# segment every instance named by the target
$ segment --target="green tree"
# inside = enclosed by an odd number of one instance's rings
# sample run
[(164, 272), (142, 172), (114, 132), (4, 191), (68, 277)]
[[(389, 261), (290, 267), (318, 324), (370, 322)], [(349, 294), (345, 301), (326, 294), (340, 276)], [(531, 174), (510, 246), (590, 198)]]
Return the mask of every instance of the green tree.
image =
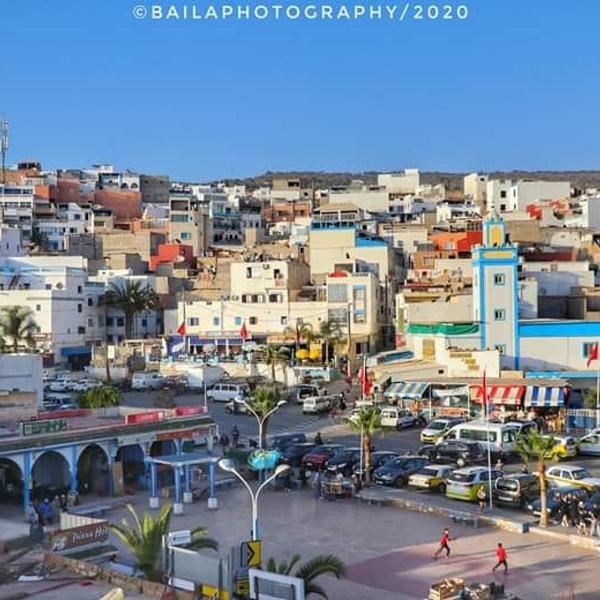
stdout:
[(103, 408), (115, 406), (119, 406), (121, 402), (121, 394), (116, 388), (109, 386), (103, 386), (101, 387), (93, 388), (81, 393), (78, 398), (78, 403), (81, 408), (87, 408), (92, 409), (99, 408)]
[[(109, 524), (110, 530), (121, 539), (136, 559), (136, 567), (143, 572), (146, 578), (151, 581), (160, 581), (162, 574), (160, 563), (163, 536), (169, 532), (171, 518), (173, 510), (172, 505), (164, 505), (156, 516), (146, 512), (140, 517), (132, 505), (128, 503), (127, 508), (131, 515), (133, 523), (123, 518), (120, 524)], [(206, 537), (206, 528), (198, 527), (192, 531), (192, 543), (186, 546), (191, 549), (198, 549), (207, 548), (216, 550), (219, 544), (213, 539)]]
[(561, 457), (562, 451), (553, 436), (544, 436), (537, 432), (533, 431), (530, 434), (518, 437), (516, 442), (515, 449), (527, 465), (533, 462), (537, 463), (537, 475), (539, 479), (540, 487), (540, 527), (547, 527), (548, 522), (547, 505), (547, 495), (546, 464), (548, 461), (557, 462)]
[(132, 339), (134, 332), (135, 315), (147, 311), (156, 310), (160, 306), (158, 295), (150, 288), (144, 285), (141, 281), (128, 279), (120, 284), (111, 282), (108, 289), (102, 298), (102, 302), (107, 306), (119, 309), (124, 313), (125, 321), (125, 335), (126, 339)]
[(345, 564), (336, 555), (318, 555), (298, 567), (297, 566), (300, 561), (300, 555), (294, 555), (291, 559), (289, 563), (284, 562), (277, 564), (274, 558), (269, 558), (265, 571), (295, 577), (304, 580), (305, 593), (306, 597), (313, 595), (328, 599), (326, 592), (315, 581), (316, 578), (326, 574), (332, 574), (338, 579), (344, 576), (346, 571)]
[(285, 349), (276, 346), (268, 345), (264, 352), (265, 361), (271, 368), (271, 379), (274, 384), (276, 380), (276, 364), (287, 364), (290, 359), (289, 352)]
[(346, 419), (350, 429), (362, 435), (363, 450), (364, 458), (364, 475), (366, 483), (370, 481), (371, 452), (372, 438), (375, 433), (381, 431), (380, 418), (379, 412), (375, 407), (369, 406), (362, 406), (354, 416)]
[(258, 386), (252, 393), (248, 405), (263, 422), (260, 444), (261, 449), (266, 447), (266, 441), (268, 424), (270, 417), (264, 418), (267, 414), (275, 409), (280, 399), (277, 390), (266, 386)]
[(325, 349), (324, 363), (326, 366), (329, 362), (329, 355), (330, 347), (334, 347), (340, 343), (342, 339), (341, 329), (339, 323), (336, 321), (328, 320), (320, 323), (319, 330), (319, 337), (324, 341)]
[(9, 306), (4, 308), (0, 312), (0, 331), (5, 343), (8, 338), (8, 346), (12, 348), (12, 352), (16, 353), (21, 349), (32, 349), (35, 345), (33, 334), (36, 329), (36, 324), (33, 318), (33, 314), (31, 310), (22, 306)]

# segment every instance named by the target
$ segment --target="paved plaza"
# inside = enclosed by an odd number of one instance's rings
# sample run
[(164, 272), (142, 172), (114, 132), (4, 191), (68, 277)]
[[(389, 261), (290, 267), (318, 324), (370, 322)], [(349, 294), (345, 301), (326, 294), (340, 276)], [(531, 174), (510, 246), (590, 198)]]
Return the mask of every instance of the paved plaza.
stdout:
[[(337, 554), (347, 565), (347, 577), (340, 582), (324, 576), (323, 583), (331, 600), (397, 600), (426, 598), (430, 584), (446, 577), (463, 577), (470, 581), (505, 583), (507, 590), (527, 600), (567, 597), (568, 591), (575, 591), (577, 599), (598, 599), (596, 568), (600, 563), (597, 553), (584, 551), (568, 544), (533, 534), (511, 534), (494, 529), (455, 525), (441, 518), (392, 508), (361, 505), (353, 501), (317, 501), (310, 492), (280, 492), (268, 491), (261, 496), (260, 511), (264, 558), (287, 559), (297, 552), (304, 560), (321, 553)], [(247, 492), (239, 487), (219, 493), (219, 511), (209, 511), (204, 502), (185, 507), (186, 514), (172, 518), (172, 530), (201, 525), (207, 526), (209, 535), (220, 542), (221, 554), (250, 535), (250, 505)], [(450, 526), (453, 538), (451, 559), (431, 559), (444, 526)], [(509, 574), (490, 573), (495, 561), (495, 547), (500, 540), (508, 548)], [(113, 520), (125, 514), (125, 510), (111, 511), (109, 518)], [(138, 508), (146, 509), (146, 502), (139, 495)]]

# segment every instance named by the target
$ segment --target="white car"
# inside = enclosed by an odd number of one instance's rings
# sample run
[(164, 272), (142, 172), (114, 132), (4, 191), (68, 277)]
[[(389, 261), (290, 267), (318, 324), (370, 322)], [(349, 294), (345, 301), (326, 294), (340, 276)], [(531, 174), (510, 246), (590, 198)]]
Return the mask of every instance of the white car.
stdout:
[(592, 492), (600, 488), (600, 478), (593, 477), (588, 469), (574, 465), (563, 464), (550, 466), (546, 471), (546, 479), (553, 485), (557, 487), (580, 487)]
[(417, 419), (409, 410), (395, 407), (382, 407), (380, 415), (380, 423), (382, 427), (393, 427), (399, 429), (414, 426), (416, 425)]
[(591, 433), (584, 436), (578, 440), (578, 448), (579, 454), (584, 455), (600, 456), (600, 431), (596, 431)]
[(62, 393), (72, 391), (74, 383), (71, 379), (57, 379), (50, 382), (48, 386), (49, 391), (54, 392)]
[(95, 380), (89, 379), (85, 378), (87, 379), (82, 379), (73, 383), (71, 387), (72, 391), (77, 392), (85, 392), (91, 389), (95, 388), (102, 387), (102, 382)]

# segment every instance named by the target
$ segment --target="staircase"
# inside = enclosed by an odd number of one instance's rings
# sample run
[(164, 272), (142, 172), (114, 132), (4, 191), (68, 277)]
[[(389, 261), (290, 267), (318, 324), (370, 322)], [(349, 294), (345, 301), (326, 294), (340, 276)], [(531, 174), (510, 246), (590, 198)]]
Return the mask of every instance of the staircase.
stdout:
[(473, 354), (471, 351), (459, 350), (450, 350), (449, 354), (450, 358), (459, 359), (465, 366), (468, 371), (475, 372), (479, 372), (479, 367), (476, 360), (473, 356)]

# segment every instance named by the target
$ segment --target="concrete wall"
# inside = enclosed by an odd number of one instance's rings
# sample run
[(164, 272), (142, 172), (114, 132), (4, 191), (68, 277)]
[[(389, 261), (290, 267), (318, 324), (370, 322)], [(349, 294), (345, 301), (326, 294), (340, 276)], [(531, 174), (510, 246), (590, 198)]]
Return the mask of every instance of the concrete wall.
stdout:
[(0, 354), (0, 390), (10, 391), (29, 392), (33, 394), (39, 407), (43, 407), (43, 376), (42, 357), (38, 354)]
[(589, 371), (597, 369), (597, 362), (593, 363), (587, 368), (587, 359), (583, 353), (583, 343), (600, 343), (600, 338), (591, 336), (590, 338), (572, 337), (555, 337), (521, 338), (520, 347), (520, 368), (527, 370), (554, 370), (561, 369)]
[(31, 392), (20, 392), (0, 391), (0, 423), (9, 423), (11, 424), (29, 420), (36, 417), (38, 412), (38, 402), (36, 394)]
[(471, 294), (465, 294), (463, 295), (456, 295), (433, 302), (427, 302), (409, 303), (406, 305), (405, 318), (408, 323), (432, 323), (455, 322), (467, 322), (472, 319), (473, 307), (473, 299)]

